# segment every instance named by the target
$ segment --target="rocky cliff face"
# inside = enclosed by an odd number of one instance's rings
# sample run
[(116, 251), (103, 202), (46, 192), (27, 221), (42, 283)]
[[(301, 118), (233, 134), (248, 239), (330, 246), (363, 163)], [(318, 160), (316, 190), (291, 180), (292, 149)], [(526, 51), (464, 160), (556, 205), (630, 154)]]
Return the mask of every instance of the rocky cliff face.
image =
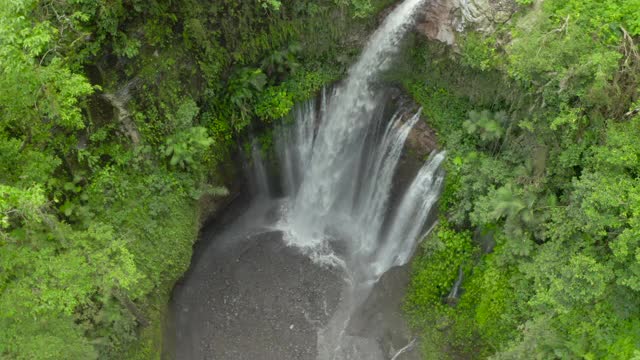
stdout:
[(427, 2), (422, 13), (422, 17), (417, 26), (418, 30), (430, 39), (452, 45), (456, 45), (456, 34), (467, 29), (472, 29), (484, 33), (490, 33), (495, 29), (496, 25), (508, 22), (517, 9), (517, 5), (514, 0), (433, 0)]

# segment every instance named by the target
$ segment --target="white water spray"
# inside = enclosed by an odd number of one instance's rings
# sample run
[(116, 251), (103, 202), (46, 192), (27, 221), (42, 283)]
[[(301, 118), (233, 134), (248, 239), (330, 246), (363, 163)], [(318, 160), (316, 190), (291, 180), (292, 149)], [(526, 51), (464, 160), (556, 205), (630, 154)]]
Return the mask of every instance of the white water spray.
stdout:
[(293, 126), (283, 126), (276, 137), (276, 147), (281, 168), (282, 186), (289, 201), (281, 226), (289, 243), (316, 255), (332, 253), (328, 243), (337, 241), (342, 243), (343, 255), (352, 275), (360, 281), (374, 281), (391, 266), (404, 264), (412, 253), (416, 241), (423, 230), (430, 209), (437, 199), (443, 177), (439, 170), (444, 154), (431, 157), (409, 188), (394, 216), (390, 217), (389, 202), (395, 170), (408, 134), (419, 118), (419, 113), (407, 119), (398, 111), (388, 121), (385, 117), (384, 94), (374, 86), (377, 75), (388, 67), (391, 57), (397, 50), (400, 41), (412, 22), (413, 15), (424, 0), (406, 0), (394, 9), (370, 39), (358, 62), (350, 69), (348, 78), (330, 94), (323, 93), (319, 112), (313, 102), (300, 105), (295, 109)]

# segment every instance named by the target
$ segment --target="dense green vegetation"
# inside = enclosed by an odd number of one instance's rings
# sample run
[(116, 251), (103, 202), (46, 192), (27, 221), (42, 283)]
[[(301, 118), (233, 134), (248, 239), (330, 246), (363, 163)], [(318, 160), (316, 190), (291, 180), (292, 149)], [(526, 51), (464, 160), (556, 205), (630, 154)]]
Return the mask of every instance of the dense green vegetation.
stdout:
[[(446, 188), (441, 201), (441, 223), (426, 242), (414, 266), (414, 275), (406, 306), (412, 324), (422, 333), (425, 358), (556, 359), (640, 359), (640, 135), (639, 97), (640, 63), (640, 1), (547, 0), (532, 9), (526, 0), (512, 21), (488, 36), (470, 32), (460, 37), (459, 53), (419, 38), (407, 47), (406, 66), (414, 71), (401, 74), (405, 86), (421, 104), (448, 152)], [(449, 296), (461, 270), (463, 275), (461, 296)]]
[[(237, 175), (234, 157), (252, 132), (259, 133), (320, 87), (342, 75), (376, 21), (375, 15), (393, 0), (235, 0), (203, 1), (75, 0), (0, 0), (0, 359), (88, 359), (159, 358), (164, 309), (170, 289), (188, 266), (202, 206), (225, 194)], [(542, 5), (520, 0), (521, 9), (511, 21), (487, 36), (470, 31), (459, 36), (459, 52), (414, 35), (396, 75), (423, 108), (447, 152), (447, 185), (440, 203), (441, 220), (416, 259), (406, 309), (413, 326), (422, 333), (425, 358), (562, 359), (640, 359), (640, 16), (639, 0), (546, 0)]]
[(287, 113), (295, 101), (308, 97), (318, 88), (341, 74), (375, 21), (373, 15), (392, 1), (340, 0), (309, 1), (269, 0), (172, 1), (104, 0), (1, 0), (0, 5), (0, 359), (33, 359), (158, 358), (161, 348), (162, 319), (169, 290), (187, 267), (198, 228), (198, 199), (224, 194), (238, 167), (230, 165), (233, 155), (250, 130), (259, 131), (266, 123)]

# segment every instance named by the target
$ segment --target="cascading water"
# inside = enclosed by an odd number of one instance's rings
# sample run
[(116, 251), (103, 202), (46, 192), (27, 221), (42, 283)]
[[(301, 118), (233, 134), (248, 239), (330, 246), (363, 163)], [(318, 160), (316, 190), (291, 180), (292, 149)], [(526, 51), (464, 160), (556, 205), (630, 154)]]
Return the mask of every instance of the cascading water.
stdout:
[[(296, 107), (293, 125), (283, 126), (276, 131), (276, 149), (280, 167), (281, 185), (286, 198), (282, 217), (277, 227), (285, 233), (285, 240), (291, 245), (301, 248), (317, 260), (335, 264), (336, 256), (331, 249), (330, 244), (339, 243), (343, 249), (341, 256), (351, 277), (357, 277), (358, 282), (372, 282), (392, 266), (406, 264), (423, 229), (431, 208), (437, 199), (442, 181), (442, 175), (439, 166), (444, 157), (444, 153), (435, 154), (427, 161), (405, 193), (394, 212), (390, 212), (389, 199), (392, 191), (394, 174), (408, 134), (419, 119), (419, 112), (405, 120), (402, 111), (396, 111), (389, 120), (384, 118), (384, 101), (379, 101), (364, 131), (355, 138), (334, 139), (347, 148), (357, 149), (357, 154), (350, 153), (351, 161), (348, 167), (340, 167), (342, 179), (337, 179), (338, 175), (331, 168), (324, 177), (310, 177), (313, 166), (323, 166), (314, 163), (319, 129), (325, 121), (332, 121), (327, 117), (328, 112), (316, 111), (312, 101)], [(331, 204), (326, 208), (317, 205), (312, 197), (322, 191), (325, 197), (321, 200)], [(254, 166), (255, 177), (265, 180), (264, 165), (258, 164)], [(324, 95), (321, 102), (330, 107), (339, 91), (335, 91), (328, 101)], [(334, 186), (328, 188), (326, 176), (332, 179)], [(340, 159), (330, 159), (338, 165)], [(269, 188), (264, 184), (257, 187), (264, 189)], [(317, 191), (309, 193), (309, 187)]]
[[(347, 232), (341, 236), (349, 236), (353, 252), (370, 253), (376, 249), (376, 231), (361, 232), (356, 223), (377, 227), (381, 223), (379, 216), (384, 209), (388, 189), (380, 188), (387, 184), (375, 183), (378, 178), (389, 184), (398, 155), (394, 155), (392, 147), (401, 148), (409, 129), (400, 132), (394, 127), (388, 130), (380, 146), (374, 147), (375, 155), (370, 158), (368, 142), (379, 140), (374, 138), (381, 112), (378, 107), (381, 95), (372, 85), (377, 75), (388, 66), (391, 57), (397, 50), (398, 44), (411, 23), (412, 16), (423, 0), (406, 0), (395, 9), (372, 36), (358, 62), (352, 67), (344, 84), (336, 89), (329, 99), (323, 112), (315, 136), (299, 140), (305, 144), (304, 175), (292, 202), (287, 220), (291, 243), (302, 247), (321, 246), (326, 240), (327, 227)], [(384, 166), (362, 168), (364, 160), (374, 165), (378, 159)], [(305, 118), (301, 122), (310, 122), (313, 118)], [(336, 222), (343, 222), (347, 229)], [(363, 214), (360, 210), (366, 210), (367, 214)]]
[[(370, 39), (359, 61), (351, 68), (347, 80), (328, 94), (323, 92), (318, 110), (314, 101), (299, 105), (294, 111), (294, 124), (283, 124), (276, 132), (275, 139), (282, 188), (286, 199), (282, 218), (277, 227), (284, 231), (289, 244), (320, 256), (330, 251), (330, 242), (341, 242), (345, 250), (343, 256), (350, 272), (364, 281), (374, 281), (391, 266), (403, 264), (407, 261), (423, 229), (430, 209), (437, 199), (442, 179), (439, 166), (444, 157), (443, 153), (430, 157), (406, 192), (394, 214), (390, 213), (388, 204), (394, 172), (409, 132), (418, 119), (419, 113), (405, 120), (401, 111), (397, 111), (390, 120), (384, 119), (384, 93), (375, 84), (376, 76), (387, 67), (411, 21), (416, 10), (424, 0), (406, 0), (394, 9)], [(261, 191), (268, 191), (264, 166), (254, 148), (253, 155), (256, 187)]]
[[(424, 0), (406, 0), (394, 9), (370, 39), (358, 62), (353, 65), (345, 82), (331, 93), (322, 95), (320, 111), (316, 110), (313, 102), (300, 105), (294, 110), (294, 126), (283, 125), (276, 134), (276, 147), (284, 192), (288, 199), (280, 226), (286, 233), (289, 244), (311, 251), (326, 250), (328, 240), (345, 240), (349, 254), (374, 265), (375, 272), (366, 274), (374, 280), (390, 266), (401, 264), (406, 260), (415, 241), (423, 227), (429, 209), (436, 199), (442, 179), (438, 171), (443, 154), (432, 157), (411, 186), (391, 225), (391, 231), (382, 232), (381, 228), (389, 214), (387, 204), (392, 184), (393, 174), (407, 136), (418, 118), (418, 114), (405, 121), (399, 112), (385, 123), (382, 91), (374, 86), (377, 74), (386, 69), (404, 34), (411, 24), (412, 15)], [(253, 165), (259, 177), (258, 186), (264, 188), (264, 165)], [(258, 161), (254, 152), (253, 161)]]
[[(386, 69), (404, 34), (412, 22), (413, 15), (424, 0), (406, 0), (392, 11), (381, 26), (372, 36), (359, 60), (350, 70), (348, 78), (331, 92), (322, 94), (319, 107), (313, 102), (298, 105), (293, 113), (294, 124), (282, 124), (275, 134), (276, 154), (280, 169), (281, 188), (284, 195), (282, 214), (276, 228), (282, 231), (288, 244), (299, 248), (320, 262), (341, 267), (345, 273), (349, 284), (343, 294), (342, 304), (328, 325), (318, 332), (318, 350), (320, 359), (354, 358), (359, 359), (376, 357), (362, 354), (349, 355), (345, 348), (350, 344), (345, 332), (350, 314), (364, 299), (373, 284), (392, 266), (403, 265), (408, 261), (424, 231), (429, 213), (440, 192), (443, 176), (440, 165), (444, 158), (444, 153), (433, 154), (419, 172), (394, 207), (390, 206), (394, 174), (408, 134), (419, 118), (419, 113), (407, 118), (402, 111), (397, 111), (388, 119), (384, 106), (384, 92), (374, 85), (378, 74)], [(258, 153), (254, 148), (253, 156), (256, 188), (268, 194), (267, 178)]]

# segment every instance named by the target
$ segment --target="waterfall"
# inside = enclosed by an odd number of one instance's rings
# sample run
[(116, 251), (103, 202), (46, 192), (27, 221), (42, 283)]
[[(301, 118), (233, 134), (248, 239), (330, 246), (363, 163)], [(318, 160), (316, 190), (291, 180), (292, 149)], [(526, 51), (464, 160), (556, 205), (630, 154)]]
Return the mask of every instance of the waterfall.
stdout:
[[(389, 66), (403, 36), (412, 23), (413, 15), (424, 0), (405, 0), (392, 11), (369, 40), (360, 58), (351, 68), (347, 79), (334, 89), (323, 91), (319, 100), (298, 104), (291, 114), (293, 121), (285, 121), (274, 130), (274, 146), (279, 183), (281, 212), (275, 228), (281, 230), (288, 245), (297, 247), (317, 261), (341, 268), (349, 281), (341, 305), (328, 325), (318, 332), (318, 350), (320, 359), (335, 359), (350, 358), (344, 352), (350, 347), (346, 329), (351, 313), (367, 296), (372, 285), (391, 267), (405, 264), (410, 258), (419, 240), (424, 234), (430, 211), (438, 199), (444, 176), (441, 166), (445, 152), (432, 154), (406, 189), (394, 189), (394, 177), (407, 137), (420, 116), (420, 111), (413, 114), (387, 107), (386, 94), (376, 83), (377, 76)], [(271, 196), (267, 170), (255, 148), (253, 154), (254, 188), (262, 192), (262, 198)]]
[(392, 222), (388, 233), (377, 251), (376, 262), (372, 265), (376, 274), (383, 273), (392, 266), (404, 264), (408, 261), (422, 232), (430, 210), (437, 200), (443, 179), (440, 170), (440, 165), (444, 158), (444, 152), (433, 155), (420, 170), (404, 195), (397, 212)]
[[(393, 186), (393, 177), (407, 137), (413, 126), (419, 119), (419, 112), (407, 117), (404, 111), (386, 109), (385, 93), (375, 83), (377, 75), (388, 67), (404, 34), (411, 25), (413, 15), (424, 0), (406, 0), (395, 8), (369, 40), (360, 58), (351, 68), (347, 79), (339, 86), (323, 92), (319, 100), (298, 104), (293, 111), (293, 121), (281, 124), (275, 131), (274, 140), (281, 189), (286, 199), (281, 219), (277, 227), (282, 230), (289, 245), (298, 247), (320, 261), (324, 259), (335, 265), (337, 256), (345, 263), (350, 276), (355, 277), (361, 282), (375, 282), (390, 266), (406, 264), (424, 228), (430, 209), (437, 200), (442, 181), (441, 163), (444, 157), (443, 153), (431, 156), (404, 194), (397, 209), (391, 209), (389, 204)], [(253, 157), (256, 187), (265, 191), (269, 189), (264, 166), (254, 150)], [(334, 247), (342, 253), (336, 255)]]
[(379, 120), (378, 104), (381, 96), (372, 86), (377, 75), (388, 66), (391, 57), (397, 50), (398, 44), (411, 23), (412, 16), (423, 0), (406, 0), (393, 11), (369, 40), (358, 62), (353, 65), (343, 86), (338, 87), (328, 101), (328, 106), (321, 119), (313, 144), (305, 176), (296, 195), (289, 223), (294, 231), (296, 237), (305, 239), (305, 245), (322, 242), (324, 230), (328, 225), (332, 225), (334, 219), (345, 219), (349, 214), (355, 199), (359, 167), (364, 156), (366, 140), (374, 123)]

